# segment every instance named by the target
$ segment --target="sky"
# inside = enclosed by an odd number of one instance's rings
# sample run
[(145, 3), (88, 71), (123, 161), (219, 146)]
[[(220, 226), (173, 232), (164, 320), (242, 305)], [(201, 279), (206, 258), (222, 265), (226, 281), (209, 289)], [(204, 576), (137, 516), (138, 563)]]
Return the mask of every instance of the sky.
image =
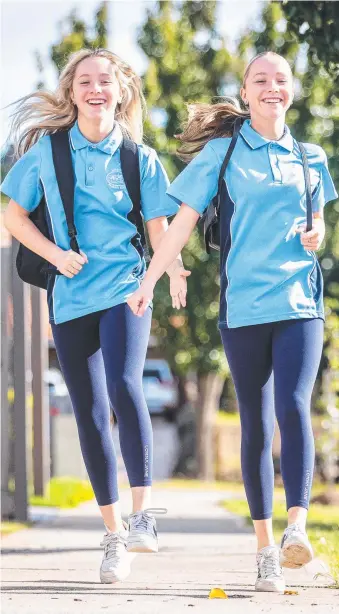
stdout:
[[(1, 0), (1, 92), (0, 105), (2, 110), (1, 133), (1, 144), (5, 141), (9, 128), (9, 110), (3, 109), (10, 103), (27, 94), (34, 89), (38, 79), (35, 57), (36, 49), (40, 52), (46, 66), (44, 80), (47, 86), (52, 89), (56, 86), (56, 73), (54, 67), (48, 60), (49, 50), (52, 44), (57, 42), (60, 38), (61, 27), (60, 23), (67, 17), (72, 9), (76, 9), (80, 17), (90, 24), (94, 24), (94, 16), (101, 0), (75, 0), (66, 2), (62, 0)], [(112, 0), (109, 4), (109, 48), (130, 63), (137, 73), (141, 75), (147, 66), (147, 59), (136, 43), (137, 31), (146, 19), (146, 12), (156, 3), (152, 0)], [(217, 24), (218, 29), (232, 48), (234, 41), (247, 26), (252, 26), (264, 3), (262, 0), (223, 0), (219, 6)]]

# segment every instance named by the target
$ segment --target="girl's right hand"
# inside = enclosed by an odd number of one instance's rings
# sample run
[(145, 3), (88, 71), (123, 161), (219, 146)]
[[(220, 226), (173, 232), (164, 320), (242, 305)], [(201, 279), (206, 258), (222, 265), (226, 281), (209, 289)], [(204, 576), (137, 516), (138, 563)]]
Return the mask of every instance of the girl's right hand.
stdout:
[(137, 316), (142, 317), (153, 299), (154, 284), (147, 281), (143, 281), (139, 289), (137, 290), (128, 298), (127, 303), (131, 309), (133, 313)]
[(60, 273), (69, 278), (72, 278), (80, 272), (84, 264), (88, 263), (88, 259), (85, 253), (82, 252), (79, 254), (74, 251), (70, 249), (69, 251), (61, 250), (56, 259), (55, 264), (56, 268), (60, 271)]

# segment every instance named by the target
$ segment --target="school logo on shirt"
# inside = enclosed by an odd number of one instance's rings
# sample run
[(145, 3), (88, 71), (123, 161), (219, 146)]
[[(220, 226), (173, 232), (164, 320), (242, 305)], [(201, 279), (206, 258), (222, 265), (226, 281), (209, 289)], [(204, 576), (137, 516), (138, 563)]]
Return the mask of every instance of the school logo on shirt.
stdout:
[(124, 189), (125, 185), (123, 176), (121, 170), (115, 169), (111, 171), (106, 175), (106, 180), (109, 186), (114, 189), (118, 189), (120, 190)]

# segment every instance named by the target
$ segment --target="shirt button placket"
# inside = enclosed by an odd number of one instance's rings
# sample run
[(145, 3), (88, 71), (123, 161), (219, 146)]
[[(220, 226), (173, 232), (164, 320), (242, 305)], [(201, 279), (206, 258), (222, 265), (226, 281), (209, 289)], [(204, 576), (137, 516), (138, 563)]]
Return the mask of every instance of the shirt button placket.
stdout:
[(276, 182), (280, 182), (280, 174), (278, 166), (278, 159), (277, 154), (274, 150), (274, 143), (269, 143), (269, 159), (274, 181)]
[(95, 146), (89, 146), (87, 151), (86, 162), (86, 186), (90, 186), (94, 185), (95, 181), (95, 165), (94, 161), (95, 151)]

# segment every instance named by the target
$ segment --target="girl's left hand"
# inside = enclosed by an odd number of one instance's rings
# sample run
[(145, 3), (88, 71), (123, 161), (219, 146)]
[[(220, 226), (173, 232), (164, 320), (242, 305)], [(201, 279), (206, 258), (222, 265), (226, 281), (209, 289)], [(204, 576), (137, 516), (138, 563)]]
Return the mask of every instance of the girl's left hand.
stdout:
[(325, 235), (325, 224), (323, 219), (319, 217), (320, 218), (313, 218), (313, 227), (309, 232), (305, 232), (305, 226), (297, 228), (297, 231), (300, 235), (301, 243), (306, 251), (315, 251), (319, 250), (324, 239)]
[(170, 294), (172, 298), (172, 307), (178, 309), (186, 306), (187, 284), (186, 278), (192, 273), (186, 269), (182, 266), (177, 266), (174, 271), (170, 275)]

